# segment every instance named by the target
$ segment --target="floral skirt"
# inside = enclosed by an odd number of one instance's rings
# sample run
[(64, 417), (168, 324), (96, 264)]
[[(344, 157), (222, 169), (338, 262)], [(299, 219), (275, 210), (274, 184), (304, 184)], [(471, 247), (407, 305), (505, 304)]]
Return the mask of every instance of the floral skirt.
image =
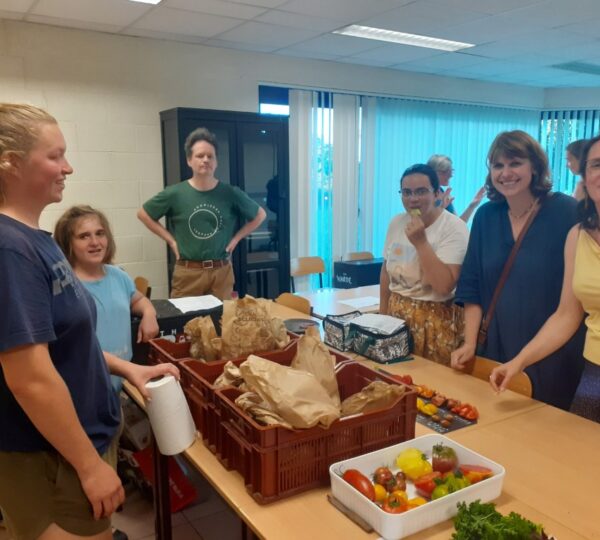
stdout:
[(451, 352), (462, 345), (464, 338), (464, 319), (463, 308), (450, 302), (437, 302), (417, 300), (394, 293), (392, 293), (389, 301), (388, 314), (405, 320), (411, 332), (414, 342), (414, 354), (444, 365), (450, 365), (450, 356)]

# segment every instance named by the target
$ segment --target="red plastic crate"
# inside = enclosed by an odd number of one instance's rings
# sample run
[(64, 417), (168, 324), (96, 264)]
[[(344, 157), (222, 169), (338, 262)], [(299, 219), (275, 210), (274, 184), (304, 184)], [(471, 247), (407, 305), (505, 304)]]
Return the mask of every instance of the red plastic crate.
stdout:
[[(191, 342), (187, 340), (185, 334), (176, 334), (176, 342), (163, 338), (154, 338), (149, 341), (150, 346), (148, 356), (149, 364), (156, 364), (170, 362), (176, 364), (185, 359), (191, 358), (190, 351)], [(290, 338), (290, 343), (298, 339), (299, 335), (288, 331), (287, 333)], [(261, 350), (255, 354), (261, 353)], [(220, 362), (219, 360), (212, 363)]]
[[(327, 429), (318, 427), (302, 430), (291, 430), (276, 426), (262, 426), (235, 405), (234, 401), (242, 393), (236, 388), (217, 389), (215, 393), (220, 402), (221, 418), (221, 430), (220, 451), (226, 463), (237, 470), (243, 476), (246, 488), (257, 502), (264, 504), (329, 483), (328, 467), (333, 463), (414, 438), (416, 414), (416, 392), (410, 387), (405, 385), (406, 392), (390, 407), (337, 420)], [(356, 362), (349, 362), (337, 372), (341, 400), (359, 391), (374, 380), (381, 380), (393, 384), (399, 384), (390, 377)]]
[[(187, 358), (178, 363), (182, 379), (182, 386), (197, 428), (201, 433), (206, 446), (222, 458), (218, 450), (221, 426), (219, 402), (215, 398), (214, 382), (223, 372), (226, 360), (207, 363)], [(259, 353), (261, 357), (275, 362), (279, 364), (290, 366), (297, 351), (297, 340), (293, 340), (285, 349)], [(348, 361), (348, 357), (335, 351), (330, 351), (335, 358), (337, 363), (344, 361)], [(246, 357), (231, 360), (235, 365), (239, 365), (245, 361)], [(224, 462), (225, 467), (232, 468), (228, 464)]]

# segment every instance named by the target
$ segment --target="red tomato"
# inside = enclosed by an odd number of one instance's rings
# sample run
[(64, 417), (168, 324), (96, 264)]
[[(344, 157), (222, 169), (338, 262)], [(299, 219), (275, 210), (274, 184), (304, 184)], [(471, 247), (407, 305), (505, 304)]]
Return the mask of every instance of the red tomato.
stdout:
[(468, 480), (473, 484), (481, 481), (492, 476), (493, 474), (492, 470), (488, 468), (481, 466), (464, 464), (459, 466), (459, 469)]
[(409, 375), (392, 375), (392, 378), (399, 382), (409, 385), (413, 386), (413, 380), (411, 376)]
[(375, 500), (375, 492), (374, 487), (370, 480), (364, 475), (359, 471), (355, 469), (350, 469), (345, 471), (342, 478), (351, 485), (358, 491), (370, 500), (373, 501)]
[(430, 498), (431, 494), (437, 485), (435, 481), (436, 479), (441, 478), (442, 474), (438, 471), (434, 471), (417, 478), (414, 482), (414, 484), (418, 494), (426, 498)]

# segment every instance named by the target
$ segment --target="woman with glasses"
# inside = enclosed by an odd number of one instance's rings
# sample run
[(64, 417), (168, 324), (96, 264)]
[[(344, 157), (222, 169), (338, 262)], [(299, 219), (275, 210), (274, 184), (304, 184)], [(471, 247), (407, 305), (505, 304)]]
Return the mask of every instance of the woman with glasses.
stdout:
[[(539, 143), (522, 130), (500, 133), (492, 144), (487, 157), (489, 171), (485, 182), (490, 202), (482, 206), (475, 215), (468, 247), (456, 293), (456, 300), (464, 304), (465, 326), (465, 344), (452, 353), (452, 367), (464, 370), (474, 358), (479, 328), (489, 308), (505, 264), (516, 241), (532, 213), (534, 217), (526, 231), (507, 278), (500, 292), (496, 307), (489, 321), (486, 340), (480, 351), (481, 356), (504, 363), (516, 356), (535, 335), (558, 306), (564, 270), (563, 252), (567, 235), (577, 220), (575, 198), (559, 193), (552, 193), (547, 158)], [(583, 327), (577, 331), (578, 323), (572, 331), (575, 335), (558, 350), (526, 370), (532, 382), (534, 398), (564, 409), (570, 408), (583, 368)]]
[(580, 171), (583, 181), (584, 199), (578, 204), (580, 223), (572, 227), (568, 234), (564, 252), (565, 272), (559, 306), (534, 338), (511, 361), (493, 370), (490, 379), (491, 385), (497, 391), (503, 391), (514, 375), (534, 365), (566, 344), (578, 330), (584, 317), (587, 329), (583, 354), (586, 359), (584, 373), (573, 404), (572, 411), (600, 423), (600, 216), (600, 135), (589, 141), (583, 151)]
[(384, 248), (384, 262), (382, 266), (380, 284), (380, 312), (404, 319), (413, 334), (415, 354), (448, 366), (451, 352), (459, 343), (462, 338), (462, 310), (453, 304), (454, 291), (468, 242), (468, 233), (465, 222), (436, 204), (439, 188), (439, 181), (435, 171), (429, 165), (417, 164), (405, 170), (400, 180), (400, 194), (406, 212), (395, 216), (389, 225)]

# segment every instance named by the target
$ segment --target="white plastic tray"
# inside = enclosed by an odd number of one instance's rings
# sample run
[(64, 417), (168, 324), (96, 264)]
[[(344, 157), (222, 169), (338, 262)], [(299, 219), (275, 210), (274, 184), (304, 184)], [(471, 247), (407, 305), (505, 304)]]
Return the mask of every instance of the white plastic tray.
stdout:
[[(332, 464), (329, 469), (333, 496), (348, 508), (364, 519), (386, 540), (394, 540), (399, 539), (449, 519), (457, 514), (457, 503), (462, 501), (469, 503), (479, 499), (483, 502), (491, 501), (501, 494), (505, 471), (504, 467), (472, 451), (440, 434), (432, 434), (423, 436), (367, 454)], [(370, 478), (377, 467), (387, 466), (394, 471), (398, 470), (395, 461), (401, 451), (410, 447), (420, 449), (430, 460), (433, 446), (440, 443), (453, 448), (456, 452), (459, 464), (479, 465), (487, 467), (493, 471), (492, 477), (451, 494), (400, 514), (391, 514), (384, 511), (365, 497), (339, 476), (346, 470), (357, 469)], [(406, 486), (409, 498), (417, 496), (413, 483), (409, 481)]]

